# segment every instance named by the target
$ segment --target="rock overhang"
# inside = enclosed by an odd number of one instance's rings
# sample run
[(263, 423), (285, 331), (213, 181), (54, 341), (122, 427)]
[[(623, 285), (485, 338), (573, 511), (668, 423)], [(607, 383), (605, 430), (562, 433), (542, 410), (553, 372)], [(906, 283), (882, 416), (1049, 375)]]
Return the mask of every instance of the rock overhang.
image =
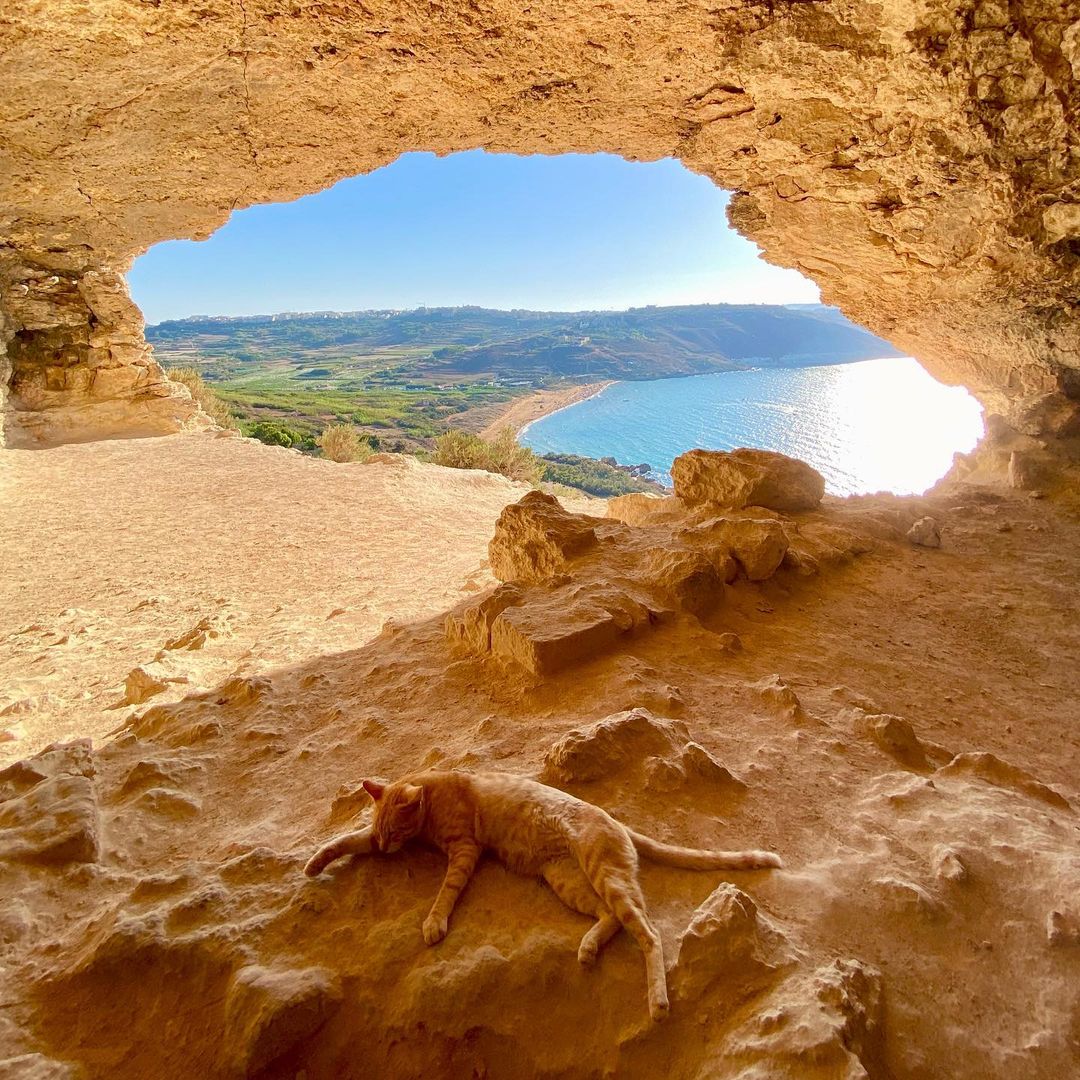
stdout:
[(165, 9), (124, 3), (35, 5), (17, 0), (4, 19), (5, 167), (0, 184), (0, 339), (7, 342), (9, 441), (44, 444), (125, 430), (172, 431), (190, 421), (193, 409), (164, 385), (121, 277), (135, 256), (160, 239), (207, 237), (238, 207), (296, 198), (419, 149), (443, 154), (473, 148), (512, 153), (612, 152), (637, 161), (673, 157), (733, 192), (729, 218), (773, 263), (798, 269), (821, 285), (823, 298), (918, 358), (939, 378), (966, 385), (1016, 430), (1043, 437), (1074, 430), (1080, 393), (1080, 271), (1079, 22), (1050, 0), (978, 5), (832, 2), (684, 6), (640, 0), (606, 10), (556, 2), (520, 10), (504, 3), (442, 5), (436, 13), (393, 4), (175, 3)]

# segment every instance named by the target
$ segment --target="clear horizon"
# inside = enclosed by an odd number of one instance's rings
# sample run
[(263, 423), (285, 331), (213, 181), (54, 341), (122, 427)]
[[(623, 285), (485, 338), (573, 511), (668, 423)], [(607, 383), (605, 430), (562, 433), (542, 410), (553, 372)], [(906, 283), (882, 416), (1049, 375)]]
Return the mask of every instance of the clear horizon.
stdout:
[[(387, 312), (403, 313), (427, 310), (456, 310), (473, 309), (503, 313), (546, 314), (561, 315), (615, 314), (652, 308), (700, 307), (721, 306), (736, 307), (759, 306), (787, 307), (830, 306), (818, 301), (779, 303), (764, 301), (751, 301), (736, 303), (723, 301), (675, 304), (640, 304), (623, 307), (599, 308), (575, 308), (493, 307), (486, 305), (464, 303), (458, 304), (420, 305), (403, 308), (314, 309), (308, 310), (297, 309), (255, 312), (242, 314), (219, 314), (204, 312), (194, 312), (189, 315), (159, 320), (163, 322), (208, 319), (253, 319), (292, 316), (348, 315)], [(160, 324), (147, 322), (148, 327)]]
[(619, 311), (630, 308), (715, 304), (820, 303), (817, 286), (795, 271), (770, 266), (725, 220), (729, 193), (671, 159), (640, 164), (609, 155), (513, 156), (471, 151), (440, 158), (430, 153), (407, 154), (385, 167), (289, 203), (261, 205), (238, 211), (206, 241), (168, 241), (152, 248), (134, 263), (128, 282), (148, 324), (183, 318), (460, 307), (556, 312)]

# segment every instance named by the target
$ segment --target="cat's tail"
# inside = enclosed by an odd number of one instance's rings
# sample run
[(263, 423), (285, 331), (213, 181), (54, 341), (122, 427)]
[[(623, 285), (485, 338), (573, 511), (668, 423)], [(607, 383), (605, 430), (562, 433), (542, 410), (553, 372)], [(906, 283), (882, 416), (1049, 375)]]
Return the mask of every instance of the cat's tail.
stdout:
[(631, 839), (639, 853), (656, 862), (686, 869), (706, 870), (711, 869), (728, 869), (745, 870), (782, 867), (782, 861), (778, 855), (772, 852), (757, 850), (735, 851), (713, 851), (688, 848), (666, 844), (628, 829)]

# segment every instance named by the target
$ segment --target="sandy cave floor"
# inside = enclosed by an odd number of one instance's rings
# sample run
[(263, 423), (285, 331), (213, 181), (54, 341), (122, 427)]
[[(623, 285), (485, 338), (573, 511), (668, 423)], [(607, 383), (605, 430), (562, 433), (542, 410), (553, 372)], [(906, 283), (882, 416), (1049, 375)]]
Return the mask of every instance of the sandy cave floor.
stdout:
[[(486, 546), (501, 508), (528, 489), (490, 473), (425, 467), (404, 456), (392, 464), (340, 465), (245, 439), (196, 435), (77, 444), (40, 452), (0, 451), (0, 546), (7, 571), (0, 578), (0, 763), (23, 757), (54, 741), (84, 736), (100, 738), (127, 720), (124, 679), (137, 667), (166, 685), (153, 702), (171, 701), (234, 675), (246, 675), (359, 646), (374, 637), (389, 618), (406, 623), (442, 611), (467, 595), (495, 583), (487, 569)], [(582, 495), (579, 509), (600, 504)]]
[[(1, 540), (41, 586), (5, 597), (4, 680), (24, 679), (10, 699), (38, 704), (2, 717), (20, 733), (15, 755), (130, 720), (127, 733), (98, 743), (93, 780), (103, 839), (98, 862), (59, 870), (12, 864), (0, 932), (9, 966), (0, 1041), (109, 1077), (253, 1074), (241, 987), (263, 970), (327, 1012), (268, 1067), (268, 1077), (540, 1076), (1059, 1077), (1076, 1073), (1080, 1043), (1080, 703), (1080, 525), (1049, 503), (1008, 491), (945, 490), (917, 503), (942, 523), (941, 551), (890, 543), (817, 575), (741, 585), (705, 624), (682, 618), (582, 666), (537, 683), (447, 648), (438, 612), (492, 583), (484, 553), (498, 509), (520, 493), (492, 477), (388, 466), (340, 467), (234, 441), (199, 436), (0, 456), (9, 507)], [(572, 789), (654, 836), (707, 846), (766, 846), (784, 855), (783, 872), (696, 874), (646, 866), (642, 880), (670, 961), (673, 1016), (659, 1028), (648, 1024), (640, 955), (622, 934), (588, 973), (573, 957), (584, 923), (539, 886), (485, 863), (461, 901), (445, 943), (428, 950), (418, 929), (443, 871), (439, 856), (421, 851), (343, 864), (314, 882), (299, 873), (312, 847), (368, 812), (357, 781), (436, 763), (538, 774), (550, 745), (570, 729), (641, 706), (685, 722), (691, 736), (742, 782), (725, 785), (687, 773), (659, 786), (630, 763)], [(138, 663), (189, 678), (140, 708), (104, 709)], [(904, 717), (926, 757), (919, 764), (866, 736), (866, 718)], [(154, 661), (166, 641), (208, 617), (220, 636)], [(701, 951), (685, 937), (687, 923), (716, 897), (718, 914)], [(737, 632), (742, 650), (718, 648), (719, 632)]]

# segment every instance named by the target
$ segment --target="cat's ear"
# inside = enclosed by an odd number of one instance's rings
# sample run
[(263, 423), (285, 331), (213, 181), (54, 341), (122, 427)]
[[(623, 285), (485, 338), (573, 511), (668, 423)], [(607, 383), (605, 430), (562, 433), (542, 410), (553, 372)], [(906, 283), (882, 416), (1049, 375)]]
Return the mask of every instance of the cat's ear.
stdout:
[(402, 787), (403, 805), (410, 807), (422, 806), (424, 793), (424, 787), (416, 785), (406, 784)]
[(362, 782), (362, 787), (366, 790), (373, 800), (378, 801), (382, 796), (386, 786), (367, 779)]

